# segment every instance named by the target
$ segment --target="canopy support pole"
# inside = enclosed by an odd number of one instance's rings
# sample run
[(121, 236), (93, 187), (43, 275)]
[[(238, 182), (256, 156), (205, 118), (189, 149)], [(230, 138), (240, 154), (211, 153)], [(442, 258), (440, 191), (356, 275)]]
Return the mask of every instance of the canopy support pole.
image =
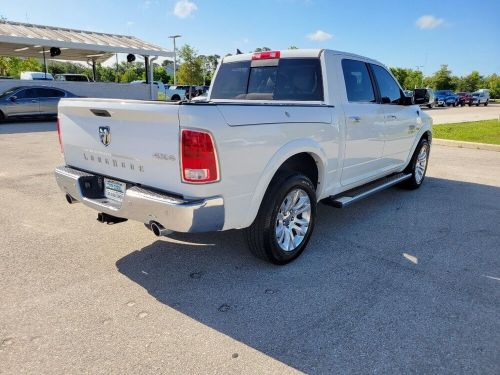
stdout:
[(96, 62), (96, 60), (94, 59), (92, 59), (92, 67), (93, 77), (93, 81), (96, 82), (97, 80)]
[(149, 84), (150, 82), (150, 77), (149, 71), (151, 67), (150, 68), (149, 60), (149, 56), (144, 56), (144, 60), (145, 66), (146, 84)]
[(45, 76), (45, 80), (47, 80), (48, 67), (47, 64), (45, 52), (45, 47), (42, 47), (42, 51), (43, 57)]

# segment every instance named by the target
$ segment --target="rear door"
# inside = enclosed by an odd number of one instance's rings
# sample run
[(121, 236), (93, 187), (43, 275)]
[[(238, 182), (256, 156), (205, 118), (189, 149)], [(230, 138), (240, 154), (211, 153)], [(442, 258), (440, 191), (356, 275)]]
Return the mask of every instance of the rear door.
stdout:
[(57, 115), (57, 109), (58, 103), (61, 98), (65, 96), (65, 92), (56, 89), (48, 88), (36, 88), (37, 92), (39, 104), (39, 110), (41, 115)]
[(7, 111), (9, 116), (29, 116), (38, 115), (39, 111), (39, 105), (36, 90), (37, 89), (31, 88), (19, 90), (14, 96), (17, 97), (9, 102)]
[(362, 61), (350, 59), (342, 59), (342, 68), (346, 92), (345, 102), (343, 106), (345, 117), (345, 142), (344, 161), (341, 179), (341, 185), (349, 185), (376, 175), (383, 166), (382, 159), (384, 144), (384, 107), (377, 102), (375, 89), (369, 71), (368, 64)]
[(385, 118), (385, 143), (383, 155), (385, 167), (395, 167), (407, 161), (408, 154), (414, 142), (415, 134), (418, 130), (417, 125), (420, 109), (414, 106), (405, 106), (403, 100), (404, 95), (398, 83), (393, 77), (384, 67), (374, 64), (370, 64), (380, 93), (380, 98), (384, 112)]

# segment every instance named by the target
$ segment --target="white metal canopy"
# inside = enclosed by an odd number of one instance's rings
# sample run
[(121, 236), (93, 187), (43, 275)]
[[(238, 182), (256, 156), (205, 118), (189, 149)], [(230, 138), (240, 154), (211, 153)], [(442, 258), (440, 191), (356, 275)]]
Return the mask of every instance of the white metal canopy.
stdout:
[(61, 54), (55, 58), (59, 60), (87, 61), (92, 60), (96, 62), (101, 62), (106, 60), (117, 53), (135, 54), (145, 56), (173, 57), (174, 53), (166, 50), (161, 47), (143, 41), (135, 37), (122, 35), (101, 33), (88, 31), (7, 21), (0, 21), (0, 56), (10, 56), (42, 58), (45, 50), (46, 58), (50, 56), (49, 48), (54, 47), (60, 48)]

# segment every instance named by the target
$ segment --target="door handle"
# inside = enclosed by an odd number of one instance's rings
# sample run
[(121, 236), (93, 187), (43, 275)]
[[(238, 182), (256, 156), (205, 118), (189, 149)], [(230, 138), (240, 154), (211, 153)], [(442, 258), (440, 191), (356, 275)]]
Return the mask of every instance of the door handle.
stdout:
[(385, 117), (389, 120), (397, 120), (397, 116), (393, 115), (388, 115)]
[(357, 116), (350, 116), (349, 119), (351, 122), (359, 123), (361, 121), (361, 117)]
[(34, 103), (36, 103), (38, 101), (35, 99), (30, 100)]

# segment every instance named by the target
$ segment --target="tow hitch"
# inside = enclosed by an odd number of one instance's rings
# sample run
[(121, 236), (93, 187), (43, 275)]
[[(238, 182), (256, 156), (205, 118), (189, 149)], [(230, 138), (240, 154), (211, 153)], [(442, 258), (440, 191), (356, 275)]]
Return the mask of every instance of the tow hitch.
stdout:
[(129, 219), (123, 218), (121, 218), (104, 213), (98, 213), (97, 217), (97, 221), (101, 222), (102, 223), (111, 224), (109, 225), (127, 221)]

